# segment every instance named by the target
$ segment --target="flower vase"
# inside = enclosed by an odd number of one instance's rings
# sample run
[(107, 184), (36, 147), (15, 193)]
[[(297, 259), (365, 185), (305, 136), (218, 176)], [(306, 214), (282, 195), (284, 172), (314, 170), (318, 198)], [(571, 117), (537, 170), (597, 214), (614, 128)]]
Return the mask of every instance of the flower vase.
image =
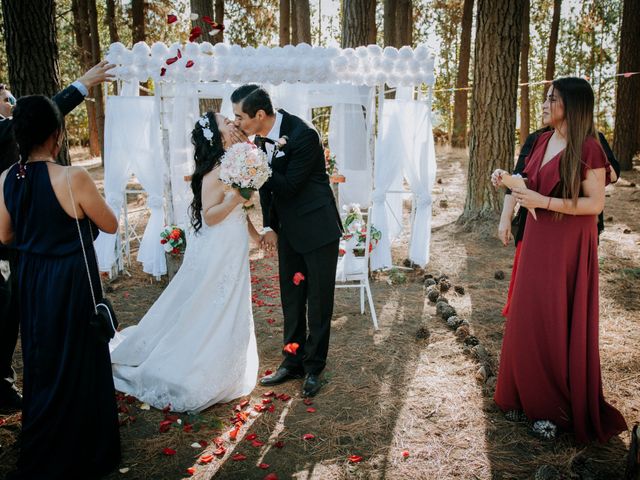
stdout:
[(167, 272), (169, 281), (171, 281), (178, 271), (182, 263), (184, 255), (183, 253), (177, 254), (165, 253), (167, 268)]

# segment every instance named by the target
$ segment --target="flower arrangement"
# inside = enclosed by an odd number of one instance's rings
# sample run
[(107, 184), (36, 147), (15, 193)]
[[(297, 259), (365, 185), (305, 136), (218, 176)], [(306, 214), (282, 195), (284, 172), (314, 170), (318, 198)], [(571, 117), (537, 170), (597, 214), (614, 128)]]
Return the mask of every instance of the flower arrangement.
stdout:
[[(353, 245), (353, 240), (355, 240), (355, 245), (353, 248), (357, 255), (363, 256), (366, 242), (367, 225), (364, 220), (359, 204), (350, 204), (342, 207), (347, 214), (343, 223), (344, 229), (344, 233), (342, 239), (345, 245), (340, 248), (340, 253), (344, 254), (346, 250), (345, 246), (349, 244)], [(369, 254), (375, 247), (381, 238), (381, 232), (372, 225), (370, 231), (370, 235)]]
[(186, 237), (184, 231), (180, 228), (174, 225), (169, 225), (164, 227), (160, 234), (160, 242), (164, 247), (165, 252), (172, 255), (178, 255), (184, 253), (186, 246)]
[(327, 174), (330, 176), (334, 175), (336, 171), (336, 159), (335, 154), (331, 153), (330, 149), (325, 147), (324, 151), (326, 170)]
[(221, 159), (220, 180), (224, 183), (240, 190), (241, 195), (248, 200), (252, 192), (259, 189), (269, 178), (272, 172), (268, 162), (266, 154), (252, 143), (248, 142), (235, 144), (228, 149)]

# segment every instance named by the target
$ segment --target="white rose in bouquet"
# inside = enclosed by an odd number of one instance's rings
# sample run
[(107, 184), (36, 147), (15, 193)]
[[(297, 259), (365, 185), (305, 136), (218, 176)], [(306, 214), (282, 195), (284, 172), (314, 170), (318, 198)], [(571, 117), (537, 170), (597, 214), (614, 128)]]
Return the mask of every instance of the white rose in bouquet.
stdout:
[(239, 189), (241, 194), (244, 198), (249, 199), (251, 192), (260, 189), (271, 175), (271, 171), (266, 154), (252, 143), (248, 142), (233, 144), (221, 158), (220, 178), (223, 183)]

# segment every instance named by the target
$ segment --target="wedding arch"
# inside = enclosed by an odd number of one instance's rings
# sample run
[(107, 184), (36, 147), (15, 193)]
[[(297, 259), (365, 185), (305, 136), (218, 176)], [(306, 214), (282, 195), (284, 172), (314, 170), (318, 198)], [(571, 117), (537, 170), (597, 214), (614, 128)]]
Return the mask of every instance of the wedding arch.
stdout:
[[(186, 179), (193, 169), (190, 132), (200, 112), (199, 99), (219, 99), (221, 113), (233, 118), (230, 94), (237, 86), (244, 83), (259, 83), (269, 90), (276, 105), (311, 121), (311, 108), (331, 106), (328, 143), (346, 182), (339, 185), (339, 204), (359, 203), (364, 206), (373, 205), (371, 222), (382, 232), (382, 238), (370, 257), (372, 269), (391, 267), (391, 242), (402, 230), (402, 201), (408, 194), (412, 200), (412, 221), (408, 257), (417, 264), (425, 266), (429, 258), (431, 211), (431, 191), (435, 182), (435, 154), (431, 123), (431, 89), (434, 83), (434, 54), (425, 46), (395, 48), (372, 45), (355, 48), (315, 47), (305, 44), (281, 47), (243, 47), (221, 43), (154, 44), (150, 47), (141, 41), (128, 50), (121, 42), (110, 45), (107, 61), (117, 64), (115, 71), (119, 95), (108, 97), (105, 124), (105, 195), (108, 203), (120, 217), (125, 206), (125, 186), (134, 173), (147, 193), (147, 205), (151, 214), (139, 247), (138, 258), (146, 272), (157, 277), (166, 273), (166, 262), (159, 235), (165, 222), (186, 226), (190, 191)], [(112, 271), (118, 263), (120, 248), (116, 235), (101, 234), (95, 244), (101, 271)], [(154, 80), (153, 95), (140, 96), (141, 81)], [(393, 100), (385, 98), (389, 88), (397, 92)], [(404, 191), (405, 180), (411, 190)]]

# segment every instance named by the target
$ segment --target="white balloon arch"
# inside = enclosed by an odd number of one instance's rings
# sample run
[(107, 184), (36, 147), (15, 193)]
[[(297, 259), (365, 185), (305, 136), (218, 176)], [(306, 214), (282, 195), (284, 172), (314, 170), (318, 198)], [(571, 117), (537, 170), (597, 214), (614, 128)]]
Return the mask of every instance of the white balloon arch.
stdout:
[[(129, 176), (134, 172), (149, 195), (148, 206), (152, 212), (137, 254), (145, 272), (158, 277), (167, 271), (159, 234), (164, 222), (186, 225), (190, 191), (185, 178), (192, 170), (192, 153), (189, 135), (199, 112), (199, 98), (221, 99), (222, 114), (232, 115), (229, 97), (235, 87), (244, 83), (259, 83), (269, 89), (276, 105), (311, 121), (311, 108), (331, 105), (329, 145), (337, 160), (338, 167), (348, 180), (339, 187), (340, 203), (374, 204), (372, 221), (384, 236), (370, 257), (373, 269), (391, 266), (391, 242), (401, 231), (403, 184), (405, 180), (410, 186), (413, 205), (409, 259), (424, 266), (429, 258), (431, 192), (435, 179), (435, 154), (431, 123), (431, 89), (434, 83), (434, 54), (425, 46), (395, 48), (372, 45), (346, 49), (315, 47), (305, 44), (281, 47), (242, 47), (235, 45), (202, 43), (172, 44), (155, 43), (151, 47), (141, 42), (128, 49), (120, 43), (111, 44), (106, 60), (118, 66), (114, 69), (119, 85), (119, 95), (108, 97), (105, 125), (105, 194), (111, 207), (120, 215), (124, 206), (124, 190)], [(123, 267), (117, 235), (101, 235), (95, 243), (101, 271), (113, 271), (114, 264)], [(154, 96), (139, 96), (140, 83), (154, 79)], [(396, 90), (396, 99), (385, 101), (385, 85)]]

